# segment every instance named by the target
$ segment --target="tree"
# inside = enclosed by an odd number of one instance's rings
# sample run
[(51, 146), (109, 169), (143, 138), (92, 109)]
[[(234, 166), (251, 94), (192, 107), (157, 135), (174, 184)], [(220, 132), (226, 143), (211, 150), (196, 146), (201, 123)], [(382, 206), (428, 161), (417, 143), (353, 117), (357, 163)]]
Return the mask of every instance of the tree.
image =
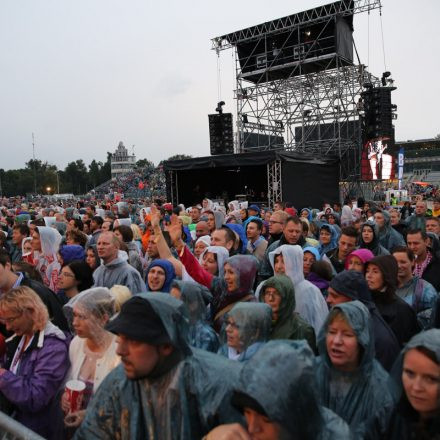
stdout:
[(138, 160), (136, 163), (136, 167), (139, 168), (143, 168), (147, 167), (151, 168), (154, 167), (154, 163), (150, 161), (145, 158), (144, 159)]

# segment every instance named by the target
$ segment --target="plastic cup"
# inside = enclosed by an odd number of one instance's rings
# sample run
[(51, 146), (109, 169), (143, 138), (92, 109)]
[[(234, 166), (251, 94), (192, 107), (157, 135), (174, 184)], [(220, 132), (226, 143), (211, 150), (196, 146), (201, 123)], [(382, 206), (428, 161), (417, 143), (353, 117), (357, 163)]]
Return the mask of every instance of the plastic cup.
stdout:
[(81, 409), (81, 405), (83, 400), (84, 393), (86, 385), (83, 381), (77, 380), (71, 380), (66, 383), (65, 390), (68, 396), (69, 406), (70, 406), (69, 413), (75, 412)]

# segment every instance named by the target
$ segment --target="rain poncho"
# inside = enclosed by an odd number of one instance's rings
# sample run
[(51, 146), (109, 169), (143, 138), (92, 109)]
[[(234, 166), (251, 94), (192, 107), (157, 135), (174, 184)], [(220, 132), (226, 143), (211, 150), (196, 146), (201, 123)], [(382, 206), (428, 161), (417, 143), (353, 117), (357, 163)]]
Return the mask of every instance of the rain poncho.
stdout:
[(41, 248), (41, 252), (35, 250), (33, 257), (35, 267), (41, 275), (45, 285), (55, 292), (57, 291), (58, 279), (61, 268), (57, 258), (57, 254), (62, 238), (58, 231), (53, 228), (45, 226), (46, 227), (37, 227), (40, 238)]
[(356, 334), (357, 340), (361, 348), (358, 368), (351, 372), (344, 372), (334, 367), (327, 351), (326, 338), (331, 316), (327, 319), (318, 337), (318, 348), (320, 356), (317, 360), (315, 372), (322, 404), (333, 411), (345, 420), (350, 426), (355, 438), (362, 438), (368, 426), (376, 420), (383, 424), (382, 431), (385, 429), (387, 417), (394, 405), (394, 401), (391, 391), (388, 387), (388, 375), (374, 358), (374, 338), (368, 310), (359, 300), (336, 305), (332, 310), (339, 310), (343, 315)]
[(148, 282), (148, 275), (150, 271), (153, 267), (159, 267), (163, 269), (165, 273), (165, 280), (163, 285), (160, 289), (161, 292), (169, 292), (171, 287), (172, 283), (176, 277), (174, 266), (168, 260), (160, 259), (154, 259), (150, 264), (146, 272), (146, 285), (147, 291), (151, 291)]
[(271, 287), (277, 290), (281, 298), (277, 320), (272, 322), (272, 327), (269, 339), (289, 339), (293, 340), (304, 339), (308, 342), (311, 348), (316, 352), (316, 342), (314, 329), (295, 311), (295, 293), (293, 284), (290, 278), (285, 275), (277, 275), (265, 281), (260, 292), (260, 301), (264, 301), (264, 293), (266, 288)]
[(233, 307), (231, 311), (226, 314), (224, 328), (229, 318), (232, 318), (238, 329), (241, 346), (240, 352), (225, 344), (220, 348), (219, 353), (226, 357), (240, 361), (245, 361), (250, 359), (264, 344), (268, 340), (271, 329), (272, 319), (272, 312), (270, 307), (266, 304), (254, 303), (238, 303)]
[[(102, 383), (88, 408), (86, 417), (75, 436), (76, 440), (108, 439), (131, 440), (136, 439), (155, 440), (159, 439), (176, 440), (187, 440), (200, 439), (218, 424), (236, 422), (240, 421), (240, 416), (230, 403), (232, 390), (237, 382), (239, 370), (236, 364), (217, 355), (201, 350), (190, 348), (187, 338), (188, 328), (188, 321), (185, 304), (167, 294), (159, 293), (143, 293), (138, 296), (148, 301), (163, 323), (170, 341), (175, 350), (174, 363), (167, 369), (162, 365), (164, 372), (131, 381), (125, 375), (124, 368), (120, 366), (113, 370)], [(169, 362), (171, 355), (162, 363)]]
[(69, 264), (71, 262), (75, 260), (79, 260), (84, 261), (85, 259), (85, 251), (83, 247), (79, 245), (65, 245), (60, 247), (59, 252), (63, 260), (63, 265)]
[(320, 233), (322, 229), (329, 231), (331, 235), (329, 243), (324, 245), (320, 242), (318, 249), (319, 252), (321, 256), (328, 252), (337, 248), (338, 246), (338, 241), (339, 235), (337, 229), (332, 225), (328, 224), (324, 224), (320, 227), (319, 231)]
[(295, 298), (296, 304), (295, 311), (300, 314), (303, 319), (314, 328), (316, 334), (318, 333), (328, 313), (328, 308), (325, 300), (320, 290), (310, 282), (304, 279), (303, 270), (303, 251), (301, 247), (297, 245), (282, 245), (269, 254), (270, 262), (273, 270), (276, 255), (282, 254), (285, 267), (285, 274), (292, 280), (295, 291)]
[(367, 262), (373, 258), (374, 258), (374, 254), (368, 249), (363, 248), (352, 251), (346, 258), (345, 265), (345, 269), (348, 269), (348, 266), (350, 262), (352, 256), (357, 256), (365, 266), (366, 261)]
[[(362, 225), (359, 240), (359, 247), (368, 249), (376, 256), (389, 255), (389, 251), (387, 249), (380, 245), (378, 235), (377, 226), (372, 222), (368, 221)], [(364, 242), (362, 236), (362, 232), (365, 227), (370, 227), (373, 232), (373, 240), (368, 244)]]
[(364, 304), (368, 309), (370, 314), (371, 324), (373, 328), (375, 343), (375, 348), (376, 358), (387, 371), (390, 370), (399, 352), (399, 345), (396, 336), (392, 330), (384, 320), (373, 301), (363, 274), (356, 271), (349, 271), (345, 270), (334, 277), (330, 283), (330, 287), (340, 294), (351, 300), (358, 300)]
[(230, 224), (224, 225), (229, 228), (237, 234), (240, 240), (240, 245), (238, 249), (237, 248), (238, 253), (242, 254), (246, 254), (247, 244), (247, 239), (246, 232), (242, 225), (238, 224), (228, 223)]
[(380, 211), (384, 217), (385, 222), (383, 228), (379, 228), (378, 239), (379, 237), (379, 243), (390, 252), (397, 246), (406, 246), (405, 240), (404, 240), (403, 236), (392, 227), (390, 221), (390, 214), (386, 211)]
[(215, 254), (217, 259), (218, 271), (218, 276), (222, 278), (224, 270), (224, 265), (225, 261), (229, 258), (229, 253), (227, 249), (223, 247), (219, 246), (208, 246), (203, 252), (200, 257), (201, 260), (203, 260), (203, 256), (208, 252)]
[(392, 372), (393, 380), (393, 386), (398, 402), (391, 416), (385, 433), (379, 437), (380, 430), (380, 426), (374, 426), (368, 434), (367, 438), (373, 440), (377, 439), (396, 440), (429, 439), (436, 439), (440, 438), (440, 399), (438, 402), (437, 410), (432, 416), (422, 420), (419, 414), (412, 406), (409, 402), (403, 387), (402, 380), (402, 375), (404, 355), (410, 350), (419, 347), (430, 351), (436, 360), (436, 363), (440, 366), (440, 329), (432, 329), (427, 331), (419, 333), (411, 339), (402, 351), (401, 355), (395, 365)]
[(393, 331), (402, 347), (413, 336), (420, 331), (420, 329), (415, 312), (408, 304), (396, 295), (398, 267), (396, 259), (389, 254), (384, 256), (376, 257), (366, 263), (366, 271), (370, 265), (375, 265), (381, 272), (383, 279), (383, 288), (380, 290), (370, 290), (373, 301), (384, 319)]
[(350, 226), (355, 220), (355, 218), (352, 212), (352, 210), (349, 205), (344, 205), (342, 208), (340, 220), (341, 224), (342, 227), (346, 226)]
[(264, 415), (272, 422), (278, 423), (282, 429), (282, 438), (290, 439), (313, 440), (336, 439), (341, 440), (351, 438), (347, 425), (331, 411), (320, 406), (314, 374), (314, 356), (307, 344), (303, 341), (270, 341), (256, 353), (254, 357), (241, 369), (240, 380), (234, 393), (233, 402), (237, 407), (243, 408), (248, 407)]
[(189, 316), (189, 332), (188, 336), (190, 345), (196, 348), (203, 349), (212, 352), (217, 352), (219, 345), (218, 337), (212, 327), (208, 324), (206, 319), (207, 311), (206, 302), (205, 298), (212, 296), (206, 287), (194, 282), (173, 280), (171, 287), (177, 287), (181, 294), (181, 299), (188, 308)]

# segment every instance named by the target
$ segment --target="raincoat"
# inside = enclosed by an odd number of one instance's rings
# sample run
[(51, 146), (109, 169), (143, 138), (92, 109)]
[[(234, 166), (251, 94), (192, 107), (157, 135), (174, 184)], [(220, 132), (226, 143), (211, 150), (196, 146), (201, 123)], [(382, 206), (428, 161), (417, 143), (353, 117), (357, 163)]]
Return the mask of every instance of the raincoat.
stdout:
[[(368, 249), (376, 256), (389, 255), (389, 251), (380, 244), (378, 236), (377, 226), (372, 222), (368, 221), (362, 225), (359, 240), (359, 247), (362, 248)], [(362, 236), (362, 231), (367, 225), (372, 229), (373, 233), (373, 240), (368, 244), (363, 241)]]
[(376, 257), (366, 263), (366, 270), (370, 264), (378, 267), (382, 274), (384, 286), (381, 290), (370, 290), (374, 302), (383, 318), (394, 332), (401, 347), (413, 336), (420, 331), (420, 329), (415, 312), (407, 303), (396, 295), (398, 266), (394, 257), (390, 255)]
[(206, 300), (207, 296), (212, 297), (206, 287), (194, 282), (187, 281), (173, 280), (171, 287), (177, 287), (181, 294), (181, 299), (188, 308), (189, 316), (189, 332), (188, 336), (190, 345), (196, 348), (203, 349), (212, 352), (217, 352), (219, 345), (218, 337), (214, 330), (208, 323), (206, 319), (207, 313)]
[(249, 407), (266, 416), (271, 421), (280, 424), (284, 434), (282, 438), (308, 440), (340, 439), (351, 439), (348, 426), (337, 416), (331, 411), (319, 405), (316, 382), (314, 375), (314, 356), (308, 345), (303, 341), (270, 341), (262, 347), (241, 371), (239, 383), (234, 392), (233, 403), (240, 408)]
[(146, 287), (147, 291), (151, 291), (151, 290), (148, 284), (148, 275), (150, 271), (153, 267), (159, 267), (163, 269), (165, 273), (165, 280), (163, 285), (160, 290), (162, 292), (169, 292), (171, 288), (171, 285), (176, 277), (174, 266), (168, 260), (160, 259), (154, 259), (150, 264), (146, 272)]
[(262, 287), (260, 295), (260, 301), (264, 301), (264, 293), (266, 288), (271, 287), (277, 290), (282, 299), (279, 307), (277, 320), (272, 322), (272, 327), (269, 339), (289, 339), (294, 340), (305, 339), (313, 351), (316, 352), (316, 343), (315, 332), (312, 326), (307, 323), (295, 310), (295, 293), (293, 284), (290, 278), (285, 275), (277, 275), (265, 281)]
[(239, 254), (246, 254), (247, 252), (247, 242), (248, 242), (245, 230), (241, 224), (228, 223), (228, 224), (224, 225), (229, 228), (237, 234), (240, 240), (240, 246), (237, 250)]
[(326, 337), (330, 323), (328, 317), (318, 337), (318, 348), (320, 356), (316, 363), (315, 373), (322, 404), (333, 411), (345, 420), (350, 426), (355, 438), (362, 438), (369, 425), (377, 421), (378, 425), (382, 424), (382, 432), (385, 428), (387, 417), (394, 406), (394, 401), (391, 390), (388, 386), (389, 376), (374, 358), (374, 338), (368, 310), (360, 301), (354, 301), (334, 306), (333, 310), (337, 309), (341, 311), (356, 334), (358, 344), (361, 348), (358, 368), (352, 372), (344, 372), (334, 367), (327, 352)]
[(117, 258), (106, 264), (102, 264), (96, 268), (93, 274), (94, 283), (94, 287), (105, 287), (112, 288), (115, 284), (127, 286), (132, 294), (146, 291), (146, 287), (138, 271), (127, 263), (128, 255), (124, 252), (119, 252)]
[(9, 371), (17, 348), (22, 338), (14, 334), (7, 342), (6, 353), (2, 363), (6, 370), (0, 377), (0, 390), (2, 394), (12, 405), (12, 417), (19, 422), (47, 439), (57, 440), (62, 437), (62, 414), (60, 406), (60, 397), (65, 377), (69, 367), (68, 350), (69, 340), (61, 330), (49, 322), (43, 330), (35, 334), (31, 342), (22, 355), (16, 374)]
[(329, 243), (324, 245), (320, 242), (318, 249), (319, 253), (321, 256), (328, 252), (332, 251), (338, 247), (338, 243), (339, 235), (337, 229), (332, 225), (328, 224), (324, 224), (320, 227), (319, 232), (323, 229), (328, 231), (331, 235)]
[(265, 343), (269, 338), (272, 321), (272, 312), (270, 307), (266, 304), (252, 303), (238, 303), (233, 307), (231, 311), (227, 313), (225, 319), (232, 318), (238, 329), (241, 346), (241, 351), (237, 352), (236, 350), (224, 343), (219, 350), (219, 354), (242, 362), (250, 359)]
[(35, 251), (33, 255), (33, 263), (35, 267), (41, 275), (45, 285), (55, 292), (58, 290), (58, 282), (59, 274), (61, 270), (61, 266), (57, 258), (57, 254), (62, 238), (58, 231), (53, 228), (45, 226), (46, 227), (39, 226), (37, 229), (40, 236), (41, 248), (41, 252)]
[(348, 270), (348, 267), (352, 256), (355, 256), (359, 258), (362, 262), (364, 264), (373, 258), (374, 258), (374, 254), (368, 249), (364, 248), (360, 249), (357, 249), (353, 251), (346, 257), (345, 262), (345, 269)]
[(379, 229), (378, 233), (379, 243), (390, 252), (397, 246), (406, 246), (405, 240), (404, 240), (403, 236), (392, 227), (390, 221), (390, 214), (386, 211), (381, 211), (384, 217), (385, 222), (383, 228)]
[(314, 328), (316, 334), (318, 333), (328, 313), (328, 308), (325, 300), (320, 290), (315, 286), (304, 278), (303, 269), (303, 251), (301, 247), (297, 245), (282, 245), (269, 254), (270, 262), (273, 270), (274, 266), (275, 256), (279, 254), (283, 255), (285, 270), (285, 274), (290, 278), (293, 283), (295, 291), (295, 299), (296, 303), (295, 310), (304, 320)]
[(440, 402), (437, 406), (437, 411), (429, 418), (422, 420), (417, 412), (409, 402), (404, 390), (402, 382), (402, 375), (404, 355), (411, 349), (419, 347), (429, 350), (433, 355), (438, 365), (440, 365), (440, 329), (432, 329), (427, 331), (419, 333), (411, 339), (402, 351), (401, 355), (394, 366), (392, 375), (395, 394), (398, 401), (397, 405), (392, 413), (385, 432), (380, 435), (380, 428), (376, 425), (371, 428), (366, 438), (373, 440), (379, 439), (388, 440), (436, 439), (440, 438)]
[(132, 380), (127, 379), (122, 365), (113, 370), (102, 383), (89, 406), (85, 419), (74, 436), (76, 440), (108, 439), (131, 440), (160, 440), (187, 440), (200, 439), (216, 426), (223, 423), (239, 422), (242, 418), (230, 403), (233, 388), (237, 382), (239, 371), (236, 364), (217, 355), (201, 350), (190, 348), (187, 338), (188, 322), (184, 304), (167, 294), (159, 293), (142, 293), (138, 295), (147, 300), (162, 320), (171, 343), (180, 359), (157, 377), (148, 377)]
[(368, 309), (370, 314), (370, 319), (373, 330), (375, 347), (376, 358), (387, 371), (391, 370), (393, 364), (398, 355), (400, 350), (398, 341), (393, 331), (384, 320), (372, 300), (367, 284), (363, 275), (359, 272), (346, 270), (335, 276), (330, 283), (330, 287), (334, 289), (336, 292), (345, 296), (351, 300), (358, 300), (364, 304)]

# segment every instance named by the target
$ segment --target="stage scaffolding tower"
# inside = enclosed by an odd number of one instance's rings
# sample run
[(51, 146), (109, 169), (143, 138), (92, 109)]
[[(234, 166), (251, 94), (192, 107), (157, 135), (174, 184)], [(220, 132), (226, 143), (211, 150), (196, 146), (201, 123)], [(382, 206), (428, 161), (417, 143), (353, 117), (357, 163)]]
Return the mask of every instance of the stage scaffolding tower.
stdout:
[(234, 93), (237, 105), (237, 133), (236, 152), (271, 149), (283, 149), (318, 156), (337, 156), (340, 160), (341, 180), (347, 182), (359, 182), (362, 147), (361, 127), (363, 108), (360, 96), (365, 84), (380, 85), (380, 80), (367, 71), (367, 66), (354, 62), (353, 15), (382, 7), (379, 0), (342, 0), (336, 2), (228, 34), (212, 39), (212, 47), (219, 55), (222, 50), (235, 49), (236, 71), (236, 88)]

